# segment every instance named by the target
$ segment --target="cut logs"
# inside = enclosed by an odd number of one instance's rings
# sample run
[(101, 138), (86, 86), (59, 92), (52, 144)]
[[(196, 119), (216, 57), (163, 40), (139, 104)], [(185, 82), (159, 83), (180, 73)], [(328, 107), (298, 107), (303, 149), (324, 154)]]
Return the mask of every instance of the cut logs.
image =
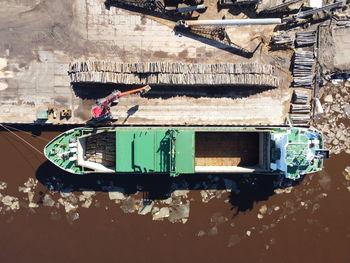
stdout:
[(292, 104), (291, 104), (291, 113), (307, 114), (310, 113), (311, 109), (311, 106), (309, 105)]
[(274, 47), (285, 48), (293, 48), (294, 46), (294, 41), (295, 41), (293, 36), (287, 33), (279, 33), (281, 34), (274, 35), (272, 38), (271, 43)]
[(315, 44), (316, 42), (316, 31), (308, 31), (306, 32), (300, 32), (296, 33), (296, 46), (299, 47), (310, 46)]
[(292, 101), (294, 104), (306, 104), (308, 101), (308, 92), (306, 91), (298, 90), (294, 90), (293, 94)]
[(310, 116), (308, 115), (291, 115), (290, 118), (293, 124), (299, 124), (303, 125), (303, 124), (307, 125), (310, 121)]
[(314, 77), (313, 73), (314, 71), (315, 60), (313, 51), (296, 51), (294, 55), (293, 72), (293, 86), (296, 87), (310, 88), (311, 90), (312, 86)]
[(86, 61), (82, 62), (76, 62), (70, 65), (69, 70), (69, 74), (72, 83), (85, 82), (113, 83), (120, 84), (154, 84), (185, 85), (249, 85), (278, 87), (280, 81), (275, 67), (267, 64), (249, 63), (239, 63), (195, 64), (174, 62), (176, 63), (167, 62), (123, 63), (107, 61)]

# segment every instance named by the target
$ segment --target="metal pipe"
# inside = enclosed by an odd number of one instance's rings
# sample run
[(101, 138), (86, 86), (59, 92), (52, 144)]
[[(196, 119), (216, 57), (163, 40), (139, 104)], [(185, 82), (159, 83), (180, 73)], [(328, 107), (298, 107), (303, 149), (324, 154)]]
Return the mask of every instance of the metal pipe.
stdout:
[(265, 18), (263, 19), (241, 19), (209, 20), (180, 20), (176, 23), (180, 26), (186, 27), (199, 26), (228, 26), (249, 25), (265, 25), (276, 24), (280, 24), (282, 23), (280, 18)]
[(175, 10), (173, 10), (177, 13), (190, 12), (188, 11), (202, 10), (207, 8), (204, 4), (200, 4), (202, 5), (191, 6), (180, 8), (179, 8)]

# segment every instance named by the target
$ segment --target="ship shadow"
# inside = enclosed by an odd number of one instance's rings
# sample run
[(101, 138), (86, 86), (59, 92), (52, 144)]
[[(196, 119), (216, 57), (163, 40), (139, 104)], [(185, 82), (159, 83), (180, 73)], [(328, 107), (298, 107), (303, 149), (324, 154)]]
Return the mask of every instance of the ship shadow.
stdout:
[[(186, 86), (182, 85), (151, 85), (151, 90), (141, 95), (143, 98), (152, 99), (169, 99), (181, 96), (192, 98), (229, 98), (236, 99), (245, 98), (270, 90), (275, 89), (275, 87), (270, 86), (236, 85), (190, 85)], [(95, 100), (109, 96), (114, 90), (118, 90), (122, 92), (138, 88), (145, 86), (143, 85), (108, 84), (104, 83), (72, 83), (72, 88), (76, 96), (84, 100)]]
[(298, 185), (303, 179), (295, 181), (286, 180), (276, 175), (270, 175), (256, 174), (252, 175), (244, 174), (227, 174), (215, 175), (201, 174), (181, 175), (177, 177), (171, 177), (167, 175), (123, 174), (118, 175), (114, 174), (98, 174), (74, 175), (66, 172), (58, 168), (50, 162), (46, 160), (38, 169), (36, 173), (37, 180), (51, 191), (55, 191), (63, 193), (81, 191), (112, 192), (120, 192), (126, 195), (130, 195), (139, 192), (143, 192), (144, 202), (151, 202), (157, 200), (164, 200), (170, 197), (175, 190), (228, 190), (229, 194), (228, 199), (236, 215), (241, 212), (251, 210), (256, 202), (267, 200), (270, 196), (274, 195), (275, 189)]

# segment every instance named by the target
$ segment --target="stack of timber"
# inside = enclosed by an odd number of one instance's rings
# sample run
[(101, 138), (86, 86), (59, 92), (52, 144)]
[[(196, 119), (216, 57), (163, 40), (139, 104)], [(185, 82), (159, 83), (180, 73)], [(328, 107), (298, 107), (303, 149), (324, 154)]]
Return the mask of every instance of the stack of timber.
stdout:
[(294, 87), (312, 88), (313, 80), (314, 77), (313, 74), (315, 62), (314, 53), (311, 51), (296, 51), (294, 55), (293, 76), (294, 77), (293, 84)]
[(294, 44), (294, 37), (291, 35), (287, 33), (279, 33), (281, 34), (274, 35), (272, 38), (271, 42), (273, 46), (280, 47), (289, 48), (293, 48)]
[(86, 148), (86, 152), (84, 158), (85, 160), (101, 164), (107, 167), (111, 167), (115, 166), (115, 134), (113, 133), (104, 132), (102, 133), (90, 136), (87, 137)]
[(267, 64), (249, 63), (239, 63), (195, 64), (175, 62), (149, 62), (125, 63), (106, 61), (86, 61), (82, 62), (76, 62), (69, 65), (69, 74), (72, 83), (85, 82), (111, 83), (122, 84), (138, 84), (143, 85), (150, 84), (187, 85), (250, 85), (279, 87), (279, 78), (275, 67)]
[(290, 117), (293, 124), (306, 125), (310, 122), (310, 115), (293, 115)]
[(312, 106), (308, 105), (292, 104), (291, 107), (291, 113), (302, 114), (306, 114), (310, 113), (311, 109), (311, 107)]
[(300, 32), (296, 33), (296, 45), (297, 47), (310, 46), (315, 44), (316, 42), (316, 31), (308, 31), (306, 32)]
[(295, 90), (294, 89), (293, 98), (292, 100), (294, 104), (306, 104), (308, 101), (308, 92), (306, 91), (299, 90)]

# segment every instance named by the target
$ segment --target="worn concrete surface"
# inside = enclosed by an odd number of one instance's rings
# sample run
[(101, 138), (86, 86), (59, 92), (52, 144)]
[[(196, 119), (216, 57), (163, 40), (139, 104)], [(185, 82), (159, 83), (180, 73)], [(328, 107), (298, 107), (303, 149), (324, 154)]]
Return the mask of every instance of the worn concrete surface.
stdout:
[(350, 22), (349, 21), (345, 22), (338, 22), (336, 26), (327, 25), (320, 27), (319, 48), (319, 60), (324, 72), (330, 74), (334, 73), (338, 74), (343, 73), (349, 73), (350, 63), (349, 57), (350, 55), (350, 42), (349, 38), (350, 28)]
[[(83, 123), (90, 118), (89, 112), (93, 101), (80, 96), (70, 84), (67, 72), (69, 63), (77, 59), (107, 59), (127, 62), (144, 61), (175, 61), (208, 63), (221, 62), (244, 62), (248, 59), (222, 49), (222, 45), (195, 37), (184, 36), (174, 31), (171, 25), (175, 23), (113, 7), (107, 10), (103, 0), (63, 0), (59, 1), (39, 0), (3, 0), (0, 12), (0, 122), (35, 122), (37, 110), (45, 110), (49, 107), (60, 109), (69, 108), (73, 110), (73, 117), (69, 120), (48, 120), (54, 123)], [(290, 76), (286, 65), (279, 65), (279, 57), (270, 56), (265, 45), (262, 45), (249, 60), (275, 64), (280, 67), (285, 80), (281, 88), (253, 94), (250, 89), (219, 96), (209, 97), (204, 93), (200, 96), (194, 97), (190, 94), (173, 95), (166, 91), (160, 92), (157, 98), (133, 96), (122, 98), (119, 105), (112, 110), (119, 116), (118, 124), (225, 124), (278, 125), (283, 124), (288, 109), (291, 91), (288, 87)], [(253, 28), (249, 33), (243, 34), (244, 29), (240, 28), (232, 29), (231, 38), (245, 48), (252, 48), (244, 44), (255, 45), (255, 39), (268, 38), (273, 28), (267, 27), (263, 29)], [(96, 98), (105, 96), (105, 89), (97, 87), (90, 87), (96, 94)]]

